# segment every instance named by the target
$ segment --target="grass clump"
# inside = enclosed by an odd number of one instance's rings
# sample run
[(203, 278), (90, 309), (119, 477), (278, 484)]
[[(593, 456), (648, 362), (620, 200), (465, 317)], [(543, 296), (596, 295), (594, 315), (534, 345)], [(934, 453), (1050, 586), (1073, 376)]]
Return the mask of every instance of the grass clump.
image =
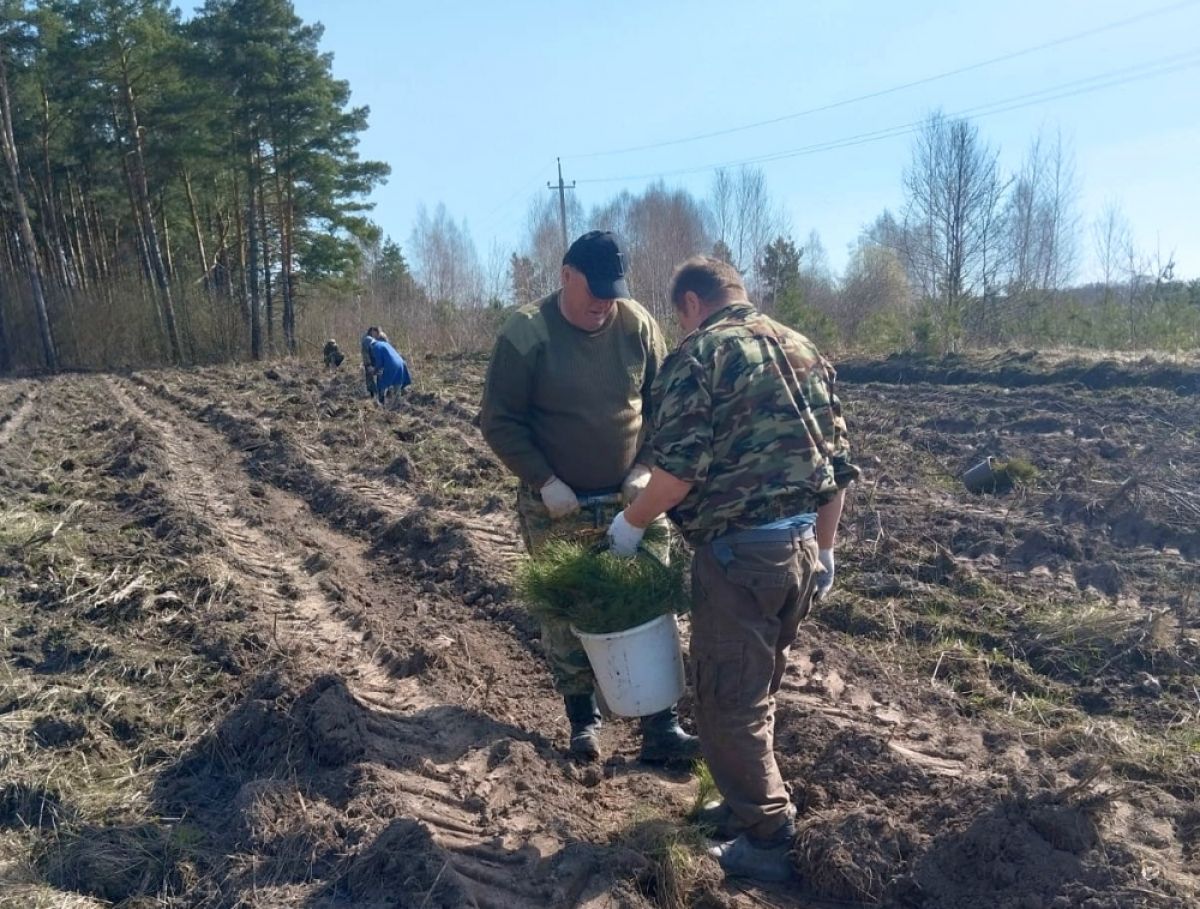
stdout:
[(712, 802), (721, 798), (710, 769), (704, 760), (697, 760), (692, 768), (697, 784), (697, 789), (692, 806), (687, 815), (689, 821), (694, 822), (699, 818), (700, 812)]
[(542, 619), (565, 620), (578, 630), (587, 633), (609, 633), (628, 630), (665, 614), (685, 612), (689, 604), (684, 582), (685, 568), (678, 558), (666, 564), (644, 550), (633, 558), (624, 558), (574, 542), (556, 540), (546, 544), (519, 569), (517, 581), (518, 589), (533, 614)]
[(705, 857), (707, 842), (702, 829), (691, 825), (680, 825), (667, 818), (649, 815), (638, 818), (618, 836), (616, 842), (640, 855), (646, 863), (637, 880), (640, 890), (662, 909), (685, 909), (692, 906), (709, 904), (703, 901), (718, 887), (720, 879), (712, 862)]

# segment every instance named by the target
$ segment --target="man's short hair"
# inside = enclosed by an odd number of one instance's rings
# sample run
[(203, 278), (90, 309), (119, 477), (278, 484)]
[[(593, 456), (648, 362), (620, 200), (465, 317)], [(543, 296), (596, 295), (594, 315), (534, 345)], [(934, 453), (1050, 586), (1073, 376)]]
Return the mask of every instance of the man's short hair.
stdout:
[(742, 277), (732, 265), (719, 259), (705, 256), (695, 256), (678, 265), (673, 273), (670, 290), (670, 299), (675, 307), (681, 307), (686, 293), (693, 292), (707, 305), (723, 304), (734, 298), (745, 298), (746, 292)]
[(377, 326), (368, 326), (366, 333), (369, 335), (376, 335), (380, 333), (381, 329)]

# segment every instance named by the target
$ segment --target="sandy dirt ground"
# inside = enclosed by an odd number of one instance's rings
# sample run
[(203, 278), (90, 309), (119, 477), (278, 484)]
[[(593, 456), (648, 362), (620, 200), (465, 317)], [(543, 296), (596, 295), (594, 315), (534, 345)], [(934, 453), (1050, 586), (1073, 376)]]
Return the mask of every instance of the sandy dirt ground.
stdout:
[[(1043, 368), (1044, 381), (1001, 381), (989, 363), (957, 365), (956, 377), (853, 366), (842, 390), (864, 476), (843, 522), (837, 590), (804, 626), (779, 698), (777, 750), (800, 815), (795, 884), (760, 888), (721, 880), (688, 816), (698, 793), (692, 774), (640, 766), (633, 723), (606, 722), (604, 764), (583, 768), (562, 757), (568, 731), (530, 620), (509, 587), (521, 549), (511, 509), (512, 481), (481, 440), (475, 424), (485, 359), (419, 359), (416, 384), (393, 410), (367, 400), (358, 375), (290, 363), (0, 382), (0, 906), (376, 907), (1012, 907), (1189, 907), (1199, 900), (1200, 773), (1200, 420), (1193, 373), (1175, 363), (1170, 381), (1146, 382), (1137, 363), (1088, 379)], [(992, 494), (967, 493), (959, 476), (989, 454), (1012, 465), (1015, 483)]]

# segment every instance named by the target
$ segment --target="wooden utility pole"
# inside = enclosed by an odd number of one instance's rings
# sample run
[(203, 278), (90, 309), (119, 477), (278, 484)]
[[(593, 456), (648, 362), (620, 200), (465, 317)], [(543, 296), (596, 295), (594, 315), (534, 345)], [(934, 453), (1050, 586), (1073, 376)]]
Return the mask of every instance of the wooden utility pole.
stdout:
[(548, 182), (547, 186), (551, 190), (557, 190), (559, 195), (560, 211), (560, 219), (564, 257), (567, 251), (569, 244), (567, 226), (565, 199), (565, 190), (574, 189), (577, 183), (573, 181), (569, 186), (564, 184), (560, 158), (558, 158), (558, 184)]

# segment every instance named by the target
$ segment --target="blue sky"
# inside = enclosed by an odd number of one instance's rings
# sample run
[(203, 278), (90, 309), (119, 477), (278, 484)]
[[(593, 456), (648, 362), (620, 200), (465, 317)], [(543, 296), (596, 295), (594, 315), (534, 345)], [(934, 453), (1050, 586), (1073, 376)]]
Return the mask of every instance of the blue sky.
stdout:
[[(1176, 254), (1177, 274), (1200, 277), (1200, 1), (1014, 0), (995, 4), (917, 0), (905, 2), (676, 2), (383, 2), (379, 0), (295, 0), (299, 16), (323, 22), (336, 76), (350, 80), (355, 103), (370, 105), (372, 117), (360, 151), (393, 166), (390, 181), (375, 193), (375, 220), (404, 245), (418, 205), (444, 202), (453, 218), (466, 220), (482, 258), (494, 242), (511, 249), (520, 244), (530, 200), (553, 178), (556, 155), (586, 210), (624, 188), (637, 191), (656, 175), (773, 154), (918, 121), (935, 107), (953, 113), (1115, 72), (1114, 80), (1147, 71), (1131, 69), (1163, 61), (1183, 69), (977, 119), (983, 136), (1000, 149), (1002, 166), (1013, 171), (1036, 133), (1061, 131), (1076, 156), (1084, 278), (1094, 275), (1090, 224), (1109, 200), (1121, 204), (1144, 251)], [(859, 230), (886, 207), (899, 208), (911, 137), (903, 135), (843, 148), (783, 158), (760, 165), (797, 238), (818, 230), (835, 268), (840, 269)], [(1090, 36), (858, 103), (708, 139), (619, 154), (597, 154), (765, 121), (927, 77), (1139, 16), (1143, 18)], [(713, 174), (706, 170), (664, 178), (706, 196)]]

